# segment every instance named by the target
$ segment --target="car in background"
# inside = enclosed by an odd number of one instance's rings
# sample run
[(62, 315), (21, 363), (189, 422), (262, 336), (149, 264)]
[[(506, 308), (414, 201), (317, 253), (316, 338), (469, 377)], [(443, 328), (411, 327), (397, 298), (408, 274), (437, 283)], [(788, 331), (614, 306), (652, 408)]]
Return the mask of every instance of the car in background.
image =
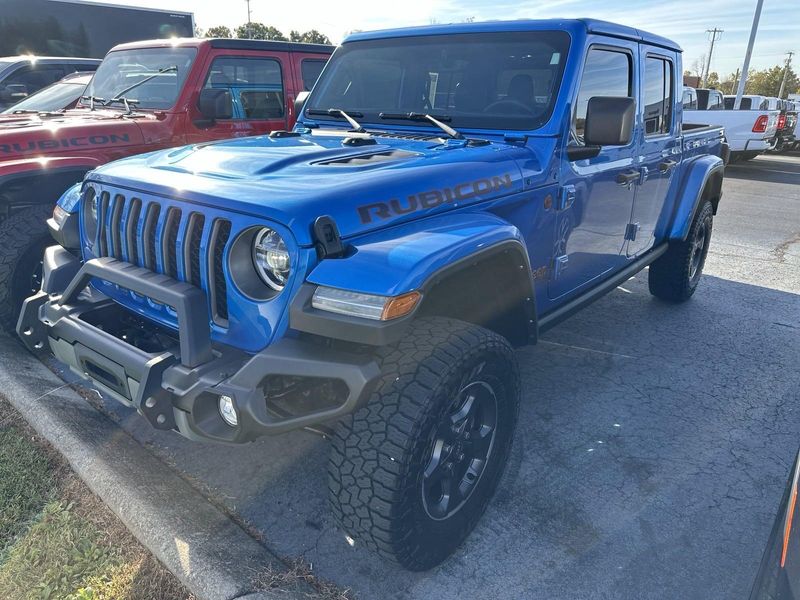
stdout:
[(94, 72), (101, 63), (100, 59), (59, 57), (15, 56), (13, 57), (0, 57), (0, 110), (3, 110), (19, 102), (35, 92), (62, 79), (67, 75), (76, 72)]
[(17, 115), (31, 113), (61, 111), (75, 107), (81, 97), (94, 74), (82, 72), (78, 72), (68, 75), (59, 81), (48, 86), (28, 96), (20, 102), (1, 112), (2, 115)]
[(793, 149), (797, 146), (796, 133), (796, 129), (798, 117), (796, 107), (794, 102), (787, 100), (775, 98), (769, 98), (769, 108), (779, 110), (776, 135), (772, 151), (778, 153), (784, 152)]
[(700, 110), (724, 110), (724, 98), (722, 92), (714, 89), (702, 88), (696, 89), (698, 108)]
[[(768, 98), (754, 95), (742, 96), (739, 110), (733, 110), (736, 96), (723, 96), (723, 110), (707, 108), (703, 110), (699, 110), (700, 94), (695, 90), (698, 105), (697, 109), (684, 109), (684, 123), (692, 125), (720, 125), (724, 127), (726, 138), (730, 146), (732, 162), (752, 159), (764, 152), (773, 148), (778, 125), (779, 110), (770, 110)], [(714, 90), (706, 90), (708, 93), (707, 106), (716, 106)]]
[(800, 522), (796, 521), (797, 497), (800, 480), (800, 453), (795, 458), (773, 525), (751, 593), (750, 600), (800, 600)]

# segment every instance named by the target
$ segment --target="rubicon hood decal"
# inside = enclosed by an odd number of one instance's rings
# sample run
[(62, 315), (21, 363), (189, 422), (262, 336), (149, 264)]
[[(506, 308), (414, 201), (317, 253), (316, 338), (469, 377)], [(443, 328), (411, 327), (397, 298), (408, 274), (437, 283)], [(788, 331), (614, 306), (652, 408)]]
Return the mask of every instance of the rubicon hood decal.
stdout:
[(453, 203), (499, 192), (505, 189), (509, 190), (513, 188), (512, 174), (507, 173), (501, 176), (480, 179), (455, 185), (455, 186), (416, 193), (408, 196), (402, 200), (394, 198), (384, 202), (380, 202), (359, 206), (357, 210), (362, 224), (368, 224), (376, 220), (384, 220), (421, 210), (434, 208), (446, 203)]

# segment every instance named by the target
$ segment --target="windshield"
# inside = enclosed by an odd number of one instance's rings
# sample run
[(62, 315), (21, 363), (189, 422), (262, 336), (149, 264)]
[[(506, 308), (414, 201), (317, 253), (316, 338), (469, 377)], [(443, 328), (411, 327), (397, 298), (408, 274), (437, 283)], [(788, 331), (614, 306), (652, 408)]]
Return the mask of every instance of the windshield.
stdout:
[(16, 111), (26, 111), (30, 110), (39, 111), (56, 111), (64, 109), (71, 105), (81, 96), (86, 86), (88, 78), (84, 81), (58, 82), (51, 85), (36, 93), (29, 96), (20, 102), (7, 109), (3, 113), (13, 113)]
[[(196, 54), (196, 48), (179, 48), (153, 48), (117, 51), (109, 53), (100, 66), (86, 90), (86, 95), (109, 100), (129, 89), (125, 97), (139, 101), (135, 108), (156, 109), (167, 109), (173, 106), (176, 100)], [(89, 100), (82, 100), (82, 106), (89, 106)], [(152, 77), (149, 81), (143, 82), (147, 77)], [(110, 105), (115, 108), (123, 105)], [(164, 69), (172, 69), (161, 73)]]
[(541, 127), (551, 116), (561, 80), (569, 44), (569, 36), (564, 32), (543, 31), (464, 34), (386, 39), (349, 42), (337, 50), (309, 100), (308, 108), (312, 110), (342, 109), (351, 114), (360, 113), (362, 122), (392, 122), (383, 113), (421, 113), (430, 114), (456, 128), (515, 130), (531, 130)]

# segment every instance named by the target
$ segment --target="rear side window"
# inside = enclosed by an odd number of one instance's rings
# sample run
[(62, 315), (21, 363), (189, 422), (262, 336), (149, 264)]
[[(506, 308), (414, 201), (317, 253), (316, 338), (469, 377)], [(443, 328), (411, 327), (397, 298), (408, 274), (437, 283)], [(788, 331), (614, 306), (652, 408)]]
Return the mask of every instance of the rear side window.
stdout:
[(573, 143), (583, 144), (583, 139), (588, 102), (593, 97), (601, 96), (628, 97), (632, 96), (632, 65), (631, 56), (627, 53), (619, 51), (596, 48), (592, 48), (588, 53), (577, 98), (572, 127)]
[[(213, 62), (205, 83), (205, 88), (224, 89), (230, 90), (233, 101), (240, 106), (239, 118), (250, 119), (263, 119), (282, 118), (284, 114), (284, 90), (280, 63), (274, 59), (267, 59), (236, 57), (219, 57)], [(235, 109), (233, 115), (238, 115)]]
[(696, 96), (694, 91), (689, 89), (684, 89), (682, 102), (684, 110), (696, 110), (698, 106), (697, 96)]
[(672, 69), (672, 63), (666, 59), (654, 57), (647, 57), (645, 62), (644, 89), (643, 93), (644, 113), (645, 135), (659, 135), (669, 133), (671, 129), (672, 117), (673, 80)]
[(31, 93), (59, 80), (64, 76), (64, 69), (62, 66), (50, 65), (43, 65), (39, 66), (25, 67), (18, 70), (3, 82), (8, 85), (24, 85), (27, 89), (27, 93)]
[(709, 92), (709, 96), (708, 101), (707, 110), (723, 110), (723, 98), (721, 93), (717, 92)]
[(304, 91), (310, 91), (313, 87), (322, 71), (327, 61), (318, 59), (304, 59), (301, 63), (301, 75), (303, 82)]

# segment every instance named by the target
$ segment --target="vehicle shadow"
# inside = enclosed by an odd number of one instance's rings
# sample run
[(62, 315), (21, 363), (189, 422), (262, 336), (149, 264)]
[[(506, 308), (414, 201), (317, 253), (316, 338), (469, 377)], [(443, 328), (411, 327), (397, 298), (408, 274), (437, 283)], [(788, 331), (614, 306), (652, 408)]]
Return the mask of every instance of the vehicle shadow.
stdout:
[(768, 183), (789, 184), (800, 184), (800, 162), (796, 160), (787, 160), (788, 157), (800, 156), (797, 152), (789, 154), (764, 154), (750, 161), (733, 163), (727, 165), (725, 172), (725, 179), (736, 179)]
[(226, 508), (282, 557), (305, 559), (317, 576), (353, 590), (359, 599), (554, 598), (745, 598), (752, 582), (800, 435), (800, 374), (800, 296), (706, 275), (695, 297), (684, 305), (667, 305), (649, 296), (644, 272), (544, 336), (537, 346), (519, 350), (524, 396), (512, 457), (499, 491), (476, 530), (454, 557), (428, 573), (410, 573), (383, 561), (338, 530), (329, 513), (326, 491), (327, 441), (302, 431), (235, 447), (196, 443), (150, 428), (140, 416), (107, 399), (102, 406), (121, 426)]

